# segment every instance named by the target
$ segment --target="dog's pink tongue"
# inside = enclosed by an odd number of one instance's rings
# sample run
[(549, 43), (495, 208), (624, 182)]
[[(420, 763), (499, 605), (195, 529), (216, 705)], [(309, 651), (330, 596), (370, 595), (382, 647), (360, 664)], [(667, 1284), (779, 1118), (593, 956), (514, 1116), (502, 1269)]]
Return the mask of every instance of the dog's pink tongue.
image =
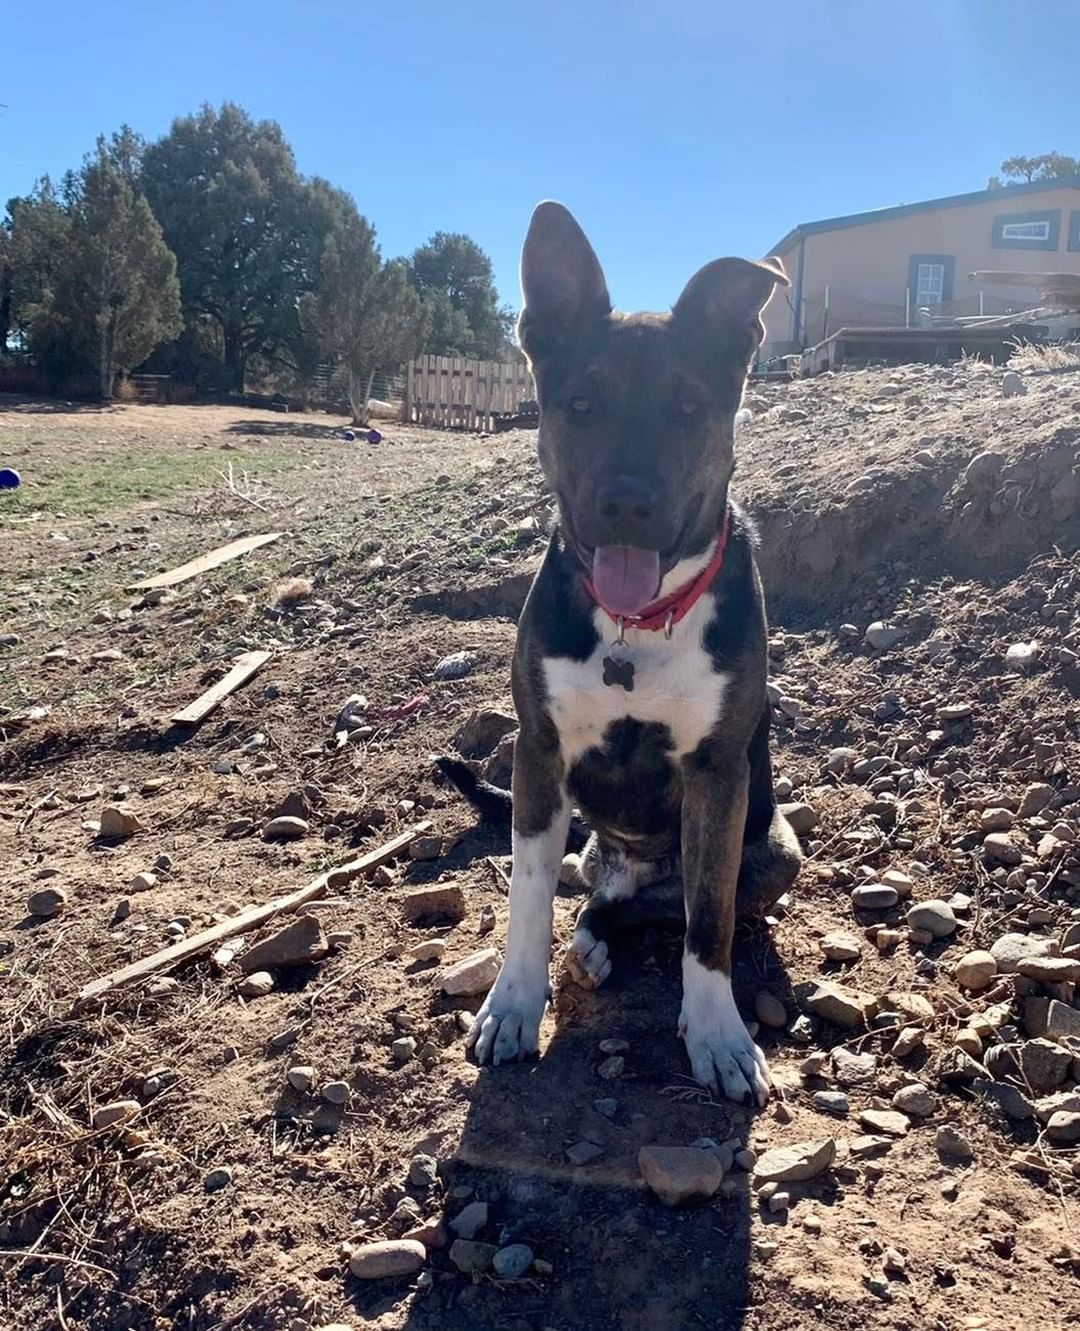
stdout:
[(637, 615), (656, 595), (660, 581), (658, 552), (626, 546), (601, 546), (596, 549), (593, 558), (592, 581), (599, 601), (612, 614), (627, 616)]

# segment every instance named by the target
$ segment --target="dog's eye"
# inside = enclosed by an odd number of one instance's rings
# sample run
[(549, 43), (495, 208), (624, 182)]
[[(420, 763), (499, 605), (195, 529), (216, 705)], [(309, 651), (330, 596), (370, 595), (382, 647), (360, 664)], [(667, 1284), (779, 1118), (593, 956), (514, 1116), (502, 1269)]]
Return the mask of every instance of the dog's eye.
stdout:
[(579, 417), (586, 417), (592, 412), (592, 405), (590, 399), (584, 396), (576, 396), (570, 400), (569, 406), (572, 414)]

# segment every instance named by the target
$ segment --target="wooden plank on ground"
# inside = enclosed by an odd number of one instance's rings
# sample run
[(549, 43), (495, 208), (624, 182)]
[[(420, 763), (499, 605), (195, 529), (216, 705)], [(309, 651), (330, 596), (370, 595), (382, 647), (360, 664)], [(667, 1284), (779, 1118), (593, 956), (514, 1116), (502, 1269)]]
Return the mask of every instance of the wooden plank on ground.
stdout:
[(147, 590), (173, 586), (279, 539), (284, 532), (270, 532), (242, 538), (211, 551), (187, 563), (142, 581), (129, 585), (126, 590)]
[(186, 708), (172, 716), (171, 723), (179, 725), (196, 725), (212, 712), (230, 694), (247, 682), (273, 655), (268, 651), (251, 651), (239, 657), (228, 673)]
[(322, 895), (330, 885), (336, 887), (375, 868), (400, 854), (419, 836), (431, 829), (430, 821), (423, 822), (355, 860), (325, 872), (311, 882), (289, 894), (258, 906), (253, 906), (222, 922), (90, 982), (81, 989), (76, 1000), (76, 1008), (132, 983), (169, 969), (215, 947), (226, 939), (262, 926), (279, 915), (289, 913)]

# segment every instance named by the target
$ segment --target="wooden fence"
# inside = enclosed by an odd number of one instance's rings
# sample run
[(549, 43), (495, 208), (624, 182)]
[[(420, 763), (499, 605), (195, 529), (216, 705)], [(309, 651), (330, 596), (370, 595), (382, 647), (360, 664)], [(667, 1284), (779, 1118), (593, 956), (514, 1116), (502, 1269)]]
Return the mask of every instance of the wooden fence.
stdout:
[(535, 389), (530, 371), (524, 363), (504, 363), (425, 355), (417, 358), (407, 366), (405, 409), (405, 420), (425, 425), (476, 430), (493, 430), (497, 414), (518, 413), (521, 403), (535, 399)]

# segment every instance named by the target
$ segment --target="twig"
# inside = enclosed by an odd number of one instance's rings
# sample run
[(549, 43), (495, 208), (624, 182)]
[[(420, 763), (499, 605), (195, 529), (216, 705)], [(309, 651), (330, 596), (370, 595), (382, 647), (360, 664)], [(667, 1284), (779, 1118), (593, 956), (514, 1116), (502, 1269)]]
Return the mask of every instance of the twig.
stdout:
[(498, 879), (505, 885), (506, 893), (508, 896), (511, 886), (511, 880), (492, 856), (487, 856), (485, 861), (491, 868)]
[(17, 825), (16, 831), (19, 835), (26, 830), (33, 820), (37, 812), (48, 804), (48, 802), (56, 796), (56, 790), (52, 789), (44, 796), (33, 804)]

